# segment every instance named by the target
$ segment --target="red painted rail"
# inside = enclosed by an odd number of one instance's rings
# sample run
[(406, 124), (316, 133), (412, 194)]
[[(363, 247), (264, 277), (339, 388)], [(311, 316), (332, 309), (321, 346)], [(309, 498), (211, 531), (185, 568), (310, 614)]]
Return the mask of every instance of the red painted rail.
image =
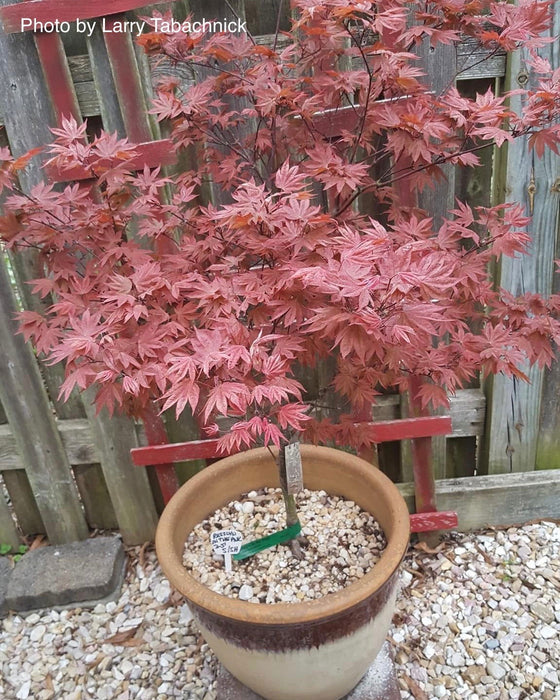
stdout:
[(149, 141), (152, 137), (147, 114), (147, 109), (134, 54), (134, 50), (130, 37), (116, 31), (116, 26), (127, 20), (123, 14), (106, 18), (104, 34), (105, 43), (114, 79), (117, 86), (117, 95), (128, 139), (133, 142), (142, 142)]
[[(132, 449), (131, 454), (133, 463), (138, 466), (156, 465), (169, 462), (199, 459), (211, 459), (225, 456), (218, 450), (219, 438), (170, 444), (151, 445)], [(451, 419), (447, 417), (426, 417), (419, 418), (377, 422), (359, 423), (354, 424), (367, 426), (373, 441), (377, 443), (447, 434), (451, 433)]]
[(219, 453), (218, 448), (219, 439), (211, 439), (169, 444), (151, 445), (138, 448), (133, 448), (131, 451), (132, 462), (137, 466), (157, 465), (162, 463), (193, 460), (200, 459), (211, 459), (224, 456), (223, 453)]
[[(146, 435), (152, 449), (159, 445), (165, 447), (167, 446), (168, 440), (166, 429), (162, 419), (159, 415), (154, 405), (150, 403), (146, 408), (142, 416)], [(179, 487), (179, 484), (175, 470), (171, 460), (162, 460), (154, 464), (159, 485), (164, 503), (168, 502)]]
[(335, 138), (341, 135), (342, 131), (355, 131), (359, 125), (363, 114), (363, 109), (358, 105), (349, 105), (335, 109), (331, 109), (320, 112), (313, 115), (313, 127), (319, 131), (325, 138)]
[[(137, 466), (152, 466), (165, 465), (166, 478), (169, 478), (169, 465), (174, 462), (201, 459), (212, 459), (226, 456), (218, 450), (219, 438), (170, 444), (149, 445), (131, 450), (132, 461)], [(368, 428), (373, 439), (379, 443), (407, 439), (417, 439), (422, 443), (427, 442), (431, 436), (451, 434), (451, 421), (450, 417), (431, 416), (388, 421), (356, 423)], [(410, 530), (414, 533), (451, 529), (458, 525), (458, 517), (456, 511), (436, 511), (434, 499), (431, 497), (429, 509), (423, 512), (410, 515)], [(166, 504), (172, 494), (168, 482), (162, 490)], [(415, 470), (415, 479), (420, 478), (420, 474)]]
[(404, 439), (426, 438), (438, 435), (445, 435), (451, 433), (452, 427), (451, 418), (446, 416), (427, 416), (425, 417), (401, 419), (388, 421), (372, 422), (363, 423), (363, 425), (368, 427), (368, 434), (374, 442), (378, 443), (403, 440)]

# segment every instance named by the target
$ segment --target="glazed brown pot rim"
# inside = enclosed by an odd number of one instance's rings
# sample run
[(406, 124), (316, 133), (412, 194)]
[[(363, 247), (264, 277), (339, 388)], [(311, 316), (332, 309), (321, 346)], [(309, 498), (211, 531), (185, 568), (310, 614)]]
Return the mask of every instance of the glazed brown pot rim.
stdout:
[(358, 457), (332, 448), (301, 444), (302, 457), (320, 460), (322, 455), (333, 457), (332, 453), (340, 453), (345, 468), (351, 468), (360, 472), (360, 476), (366, 480), (391, 503), (392, 509), (393, 532), (379, 560), (370, 571), (357, 581), (339, 591), (315, 600), (295, 603), (259, 604), (230, 598), (215, 592), (196, 580), (183, 566), (182, 559), (172, 546), (175, 523), (195, 493), (203, 493), (215, 478), (216, 472), (221, 469), (242, 469), (248, 458), (257, 459), (270, 456), (268, 448), (258, 448), (227, 457), (201, 471), (182, 485), (166, 506), (161, 516), (156, 533), (156, 549), (162, 570), (172, 585), (194, 604), (211, 612), (234, 619), (255, 624), (277, 625), (315, 621), (339, 614), (362, 603), (384, 586), (397, 570), (407, 549), (410, 531), (409, 513), (405, 501), (392, 481), (378, 469)]

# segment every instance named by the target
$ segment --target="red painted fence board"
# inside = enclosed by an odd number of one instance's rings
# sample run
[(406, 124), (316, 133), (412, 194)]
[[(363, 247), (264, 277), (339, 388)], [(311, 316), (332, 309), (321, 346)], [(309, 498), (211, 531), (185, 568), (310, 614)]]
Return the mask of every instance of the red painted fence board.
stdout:
[[(162, 419), (153, 404), (148, 404), (142, 417), (147, 439), (151, 445), (160, 445), (165, 447), (168, 439), (167, 433)], [(169, 461), (159, 461), (156, 466), (156, 474), (164, 503), (167, 504), (178, 488), (179, 484), (173, 464)]]
[(430, 437), (437, 435), (445, 435), (451, 433), (452, 429), (451, 418), (446, 416), (429, 416), (427, 417), (411, 418), (377, 422), (373, 423), (367, 423), (371, 437), (377, 443), (410, 439)]
[[(137, 466), (168, 464), (173, 462), (200, 459), (210, 459), (226, 456), (218, 451), (219, 438), (171, 444), (151, 445), (131, 450), (132, 461)], [(364, 424), (371, 428), (375, 428), (375, 442), (382, 442), (405, 439), (418, 439), (421, 443), (428, 442), (431, 436), (451, 433), (451, 421), (449, 417), (432, 416)], [(456, 527), (458, 523), (457, 513), (451, 511), (437, 512), (435, 505), (427, 512), (417, 513), (410, 516), (410, 528), (413, 533), (450, 529)], [(415, 479), (419, 477), (416, 471)]]
[[(412, 456), (413, 478), (415, 486), (415, 508), (417, 513), (436, 511), (435, 479), (432, 464), (432, 441), (424, 436), (415, 436), (420, 439), (412, 440)], [(425, 418), (426, 409), (423, 409), (420, 397), (423, 379), (419, 377), (410, 377), (408, 397), (410, 414), (416, 421)]]
[[(214, 458), (225, 456), (217, 450), (219, 439), (214, 439), (194, 441), (164, 445), (153, 445), (132, 449), (131, 453), (134, 464), (138, 466), (156, 465), (164, 462)], [(447, 434), (451, 432), (451, 419), (447, 417), (428, 417), (424, 418), (395, 420), (367, 424), (375, 429), (375, 442), (384, 442), (388, 441)]]
[(458, 525), (458, 517), (456, 512), (451, 511), (431, 512), (410, 514), (410, 529), (412, 533), (429, 532), (439, 530), (452, 529)]
[(212, 439), (161, 445), (153, 445), (131, 449), (131, 455), (133, 463), (137, 466), (143, 466), (156, 465), (161, 463), (202, 459), (211, 459), (224, 456), (218, 453), (218, 439)]
[(359, 105), (353, 106), (349, 105), (335, 109), (331, 109), (320, 112), (313, 115), (313, 127), (319, 131), (325, 138), (336, 138), (344, 131), (355, 131), (360, 123), (363, 114), (363, 110)]
[(146, 112), (147, 107), (145, 101), (133, 47), (128, 37), (113, 31), (116, 24), (125, 20), (124, 14), (117, 17), (109, 17), (104, 20), (108, 33), (104, 34), (105, 43), (117, 91), (117, 95), (128, 139), (133, 142), (139, 143), (151, 140), (152, 136)]
[(60, 127), (63, 118), (73, 117), (79, 124), (82, 120), (81, 115), (68, 67), (63, 45), (60, 36), (56, 34), (36, 33), (35, 42), (48, 89), (55, 112), (57, 123)]
[[(161, 166), (171, 165), (176, 162), (177, 158), (172, 142), (166, 138), (162, 140), (136, 144), (135, 147), (136, 155), (126, 161), (127, 169), (133, 170), (142, 170), (146, 164), (150, 168)], [(51, 164), (46, 166), (45, 170), (50, 180), (56, 182), (67, 182), (75, 180), (85, 180), (93, 178), (91, 172), (86, 168), (79, 167), (65, 168), (67, 169), (57, 167)], [(114, 161), (109, 161), (110, 166), (114, 166), (124, 161), (115, 159)]]
[[(29, 0), (0, 8), (0, 16), (6, 33), (12, 33), (21, 32), (21, 20), (28, 18), (35, 19), (39, 22), (73, 22), (79, 19), (91, 19), (125, 12), (149, 5), (149, 0), (90, 0), (86, 2), (78, 0)], [(33, 26), (28, 29), (33, 31)], [(175, 0), (167, 0), (172, 3)]]

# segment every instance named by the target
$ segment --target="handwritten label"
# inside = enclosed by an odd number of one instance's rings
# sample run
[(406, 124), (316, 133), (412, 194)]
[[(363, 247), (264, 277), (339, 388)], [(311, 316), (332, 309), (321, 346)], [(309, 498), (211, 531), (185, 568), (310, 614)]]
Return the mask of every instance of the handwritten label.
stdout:
[(211, 543), (214, 552), (220, 554), (237, 554), (241, 548), (242, 540), (242, 534), (235, 530), (219, 530), (221, 531), (216, 531), (211, 534)]
[(302, 465), (299, 442), (289, 443), (285, 448), (285, 460), (286, 470), (287, 490), (288, 494), (293, 495), (302, 490), (303, 486), (303, 482)]

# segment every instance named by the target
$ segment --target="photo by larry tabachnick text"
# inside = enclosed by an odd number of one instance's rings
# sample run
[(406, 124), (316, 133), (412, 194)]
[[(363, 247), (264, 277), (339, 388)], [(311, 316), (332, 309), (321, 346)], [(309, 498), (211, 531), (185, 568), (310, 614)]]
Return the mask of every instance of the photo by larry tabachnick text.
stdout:
[(88, 37), (92, 36), (96, 26), (100, 27), (103, 33), (130, 33), (138, 36), (142, 34), (146, 28), (151, 26), (154, 31), (169, 34), (181, 32), (186, 34), (197, 33), (243, 33), (247, 32), (246, 23), (239, 18), (235, 19), (208, 20), (204, 19), (195, 21), (187, 20), (181, 22), (174, 19), (158, 17), (153, 18), (149, 22), (139, 20), (107, 21), (105, 17), (98, 20), (83, 20), (79, 19), (74, 22), (56, 20), (50, 21), (40, 21), (35, 18), (25, 17), (21, 19), (21, 32), (31, 30), (35, 32), (54, 33), (68, 33), (73, 30)]

